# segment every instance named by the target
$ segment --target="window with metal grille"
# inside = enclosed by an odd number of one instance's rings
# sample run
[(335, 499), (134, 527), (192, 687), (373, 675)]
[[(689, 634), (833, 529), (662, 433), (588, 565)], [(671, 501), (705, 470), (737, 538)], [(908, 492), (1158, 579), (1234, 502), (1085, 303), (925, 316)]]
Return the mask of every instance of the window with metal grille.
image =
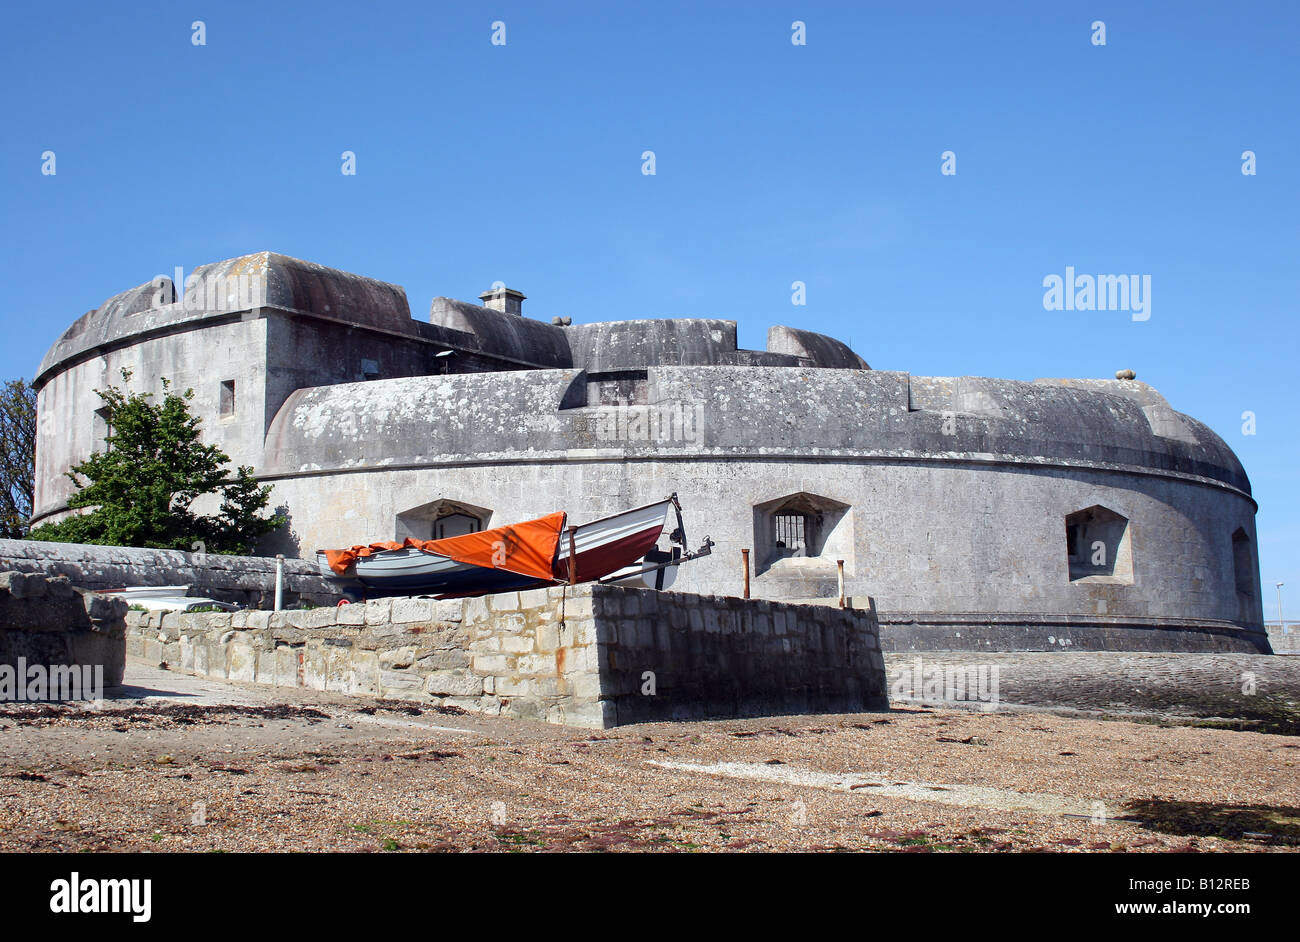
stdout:
[(777, 514), (773, 517), (775, 536), (775, 547), (779, 555), (787, 556), (800, 555), (804, 554), (806, 547), (806, 519), (804, 514)]
[(434, 539), (443, 539), (478, 532), (482, 529), (481, 521), (470, 515), (458, 513), (453, 513), (437, 519), (434, 524)]

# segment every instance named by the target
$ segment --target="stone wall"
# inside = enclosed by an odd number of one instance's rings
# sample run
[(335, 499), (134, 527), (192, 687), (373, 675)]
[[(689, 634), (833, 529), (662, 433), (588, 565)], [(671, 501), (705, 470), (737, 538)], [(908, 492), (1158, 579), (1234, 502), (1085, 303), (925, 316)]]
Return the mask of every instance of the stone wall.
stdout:
[(1137, 651), (1192, 653), (1278, 653), (1273, 634), (1221, 620), (1107, 615), (1085, 617), (1058, 615), (962, 615), (933, 612), (883, 612), (879, 613), (881, 647), (885, 652), (960, 651)]
[(1267, 633), (1274, 654), (1300, 655), (1300, 625), (1293, 623), (1284, 626), (1275, 624), (1267, 625)]
[(475, 711), (595, 728), (660, 719), (873, 709), (886, 706), (883, 664), (871, 614), (829, 608), (588, 585), (510, 593), (462, 601), (395, 599), (303, 611), (176, 614), (128, 612), (128, 652), (184, 671), (233, 680), (430, 702)]
[[(707, 533), (716, 543), (713, 555), (682, 567), (675, 589), (702, 594), (741, 593), (741, 549), (751, 549), (752, 595), (775, 600), (835, 595), (840, 558), (849, 595), (875, 597), (881, 612), (1025, 618), (1041, 614), (1049, 631), (1056, 615), (1104, 629), (1120, 618), (1260, 631), (1262, 619), (1253, 500), (1238, 462), (1221, 439), (1184, 416), (1177, 439), (1152, 434), (1154, 391), (1142, 384), (1111, 381), (1104, 391), (1078, 389), (1061, 383), (949, 382), (881, 371), (653, 366), (646, 369), (648, 405), (629, 407), (649, 428), (679, 407), (692, 417), (680, 435), (610, 431), (603, 407), (590, 406), (589, 378), (575, 371), (547, 370), (323, 387), (295, 392), (272, 425), (260, 479), (275, 487), (273, 502), (294, 508), (303, 546), (344, 545), (397, 535), (397, 520), (438, 499), (482, 508), (487, 527), (566, 509), (579, 523), (679, 493), (693, 547)], [(1106, 548), (1111, 559), (1124, 557), (1131, 572), (1081, 577), (1070, 572), (1067, 519), (1096, 507), (1128, 520), (1122, 542)], [(779, 558), (772, 535), (775, 514), (789, 504), (816, 507), (821, 546), (800, 560)], [(997, 402), (1003, 418), (959, 410)], [(945, 407), (957, 433), (944, 433)]]
[[(19, 667), (69, 668), (75, 666), (103, 667), (102, 682), (105, 687), (121, 685), (125, 664), (127, 603), (76, 589), (66, 579), (16, 572), (0, 572), (0, 663), (17, 671)], [(13, 692), (0, 692), (0, 698), (13, 697)]]
[[(992, 615), (931, 612), (878, 611), (875, 598), (846, 596), (846, 606), (871, 613), (879, 629), (879, 643), (883, 653), (933, 652), (1108, 651), (1195, 653), (1300, 653), (1300, 626), (1292, 626), (1288, 636), (1270, 624), (1267, 633), (1225, 621), (1101, 615), (1084, 618), (1057, 615), (1025, 614)], [(788, 600), (801, 605), (836, 606), (837, 599), (811, 598)]]
[(820, 605), (806, 606), (760, 600), (600, 587), (592, 594), (603, 702), (616, 723), (731, 716), (860, 711), (887, 707), (883, 662), (873, 613)]
[[(75, 586), (91, 590), (104, 590), (132, 586), (191, 585), (190, 595), (268, 609), (273, 607), (276, 559), (269, 557), (248, 557), (166, 550), (0, 539), (0, 569), (65, 577)], [(285, 559), (284, 565), (283, 605), (289, 607), (303, 602), (319, 605), (336, 603), (340, 595), (329, 581), (319, 576), (313, 559)]]

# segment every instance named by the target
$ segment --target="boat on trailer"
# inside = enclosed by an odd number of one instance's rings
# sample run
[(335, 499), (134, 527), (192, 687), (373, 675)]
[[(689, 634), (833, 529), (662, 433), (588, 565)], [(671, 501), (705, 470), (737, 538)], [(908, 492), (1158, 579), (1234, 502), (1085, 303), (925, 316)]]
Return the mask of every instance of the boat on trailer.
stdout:
[[(377, 543), (340, 550), (323, 550), (316, 552), (320, 573), (335, 582), (348, 599), (422, 595), (444, 598), (476, 596), (545, 586), (602, 581), (666, 588), (680, 563), (708, 553), (713, 543), (707, 539), (699, 552), (684, 555), (685, 531), (677, 495), (581, 525), (569, 526), (567, 515), (561, 512), (516, 524), (438, 540)], [(674, 512), (677, 526), (670, 533), (670, 549), (660, 550), (657, 545)]]

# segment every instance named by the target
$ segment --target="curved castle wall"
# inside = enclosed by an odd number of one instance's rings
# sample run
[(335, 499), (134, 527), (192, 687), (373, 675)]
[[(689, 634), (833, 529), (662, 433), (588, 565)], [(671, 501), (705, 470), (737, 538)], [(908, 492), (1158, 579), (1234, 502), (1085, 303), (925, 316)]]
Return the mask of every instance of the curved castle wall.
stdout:
[[(1222, 629), (1259, 623), (1258, 596), (1244, 613), (1239, 611), (1231, 553), (1233, 532), (1244, 527), (1253, 542), (1253, 503), (1198, 482), (1119, 473), (981, 464), (831, 459), (699, 458), (684, 455), (670, 461), (647, 458), (544, 457), (507, 464), (453, 461), (437, 467), (275, 476), (276, 498), (297, 509), (294, 526), (303, 549), (363, 541), (374, 536), (372, 521), (389, 520), (436, 497), (491, 509), (491, 524), (537, 516), (559, 507), (582, 507), (589, 517), (644, 503), (676, 490), (682, 498), (692, 544), (708, 535), (717, 543), (712, 556), (683, 566), (675, 589), (737, 596), (741, 589), (740, 548), (755, 550), (754, 596), (771, 598), (827, 598), (836, 595), (834, 560), (815, 558), (763, 567), (752, 507), (796, 493), (815, 494), (847, 505), (834, 555), (845, 560), (847, 593), (861, 600), (872, 596), (884, 622), (943, 624), (940, 614), (1070, 616), (1070, 621), (1047, 623), (1082, 629), (1120, 624), (1154, 628)], [(1129, 519), (1133, 581), (1069, 580), (1064, 517), (1095, 504), (1116, 509)], [(968, 642), (980, 624), (1000, 621), (974, 618), (967, 632)]]
[[(756, 597), (832, 601), (837, 593), (836, 560), (844, 560), (847, 593), (861, 606), (875, 600), (885, 647), (1265, 649), (1252, 498), (1244, 470), (1224, 441), (1141, 382), (1127, 380), (1041, 380), (1029, 383), (974, 377), (937, 378), (871, 369), (839, 341), (791, 328), (773, 327), (766, 352), (736, 349), (734, 323), (705, 319), (612, 322), (563, 328), (467, 302), (435, 298), (429, 324), (410, 320), (401, 288), (307, 264), (267, 253), (209, 267), (222, 271), (261, 270), (269, 285), (240, 310), (166, 315), (130, 291), (79, 321), (51, 352), (38, 377), (43, 434), (38, 449), (38, 515), (56, 516), (67, 491), (59, 473), (92, 446), (95, 381), (120, 365), (194, 389), (208, 434), (275, 488), (273, 503), (288, 507), (292, 524), (261, 550), (308, 556), (318, 548), (418, 535), (445, 513), (470, 514), (489, 527), (566, 508), (581, 522), (678, 492), (685, 508), (692, 549), (707, 533), (717, 544), (712, 556), (684, 566), (675, 588), (696, 593), (740, 594), (740, 548), (752, 550)], [(234, 384), (234, 410), (222, 415), (223, 382)]]

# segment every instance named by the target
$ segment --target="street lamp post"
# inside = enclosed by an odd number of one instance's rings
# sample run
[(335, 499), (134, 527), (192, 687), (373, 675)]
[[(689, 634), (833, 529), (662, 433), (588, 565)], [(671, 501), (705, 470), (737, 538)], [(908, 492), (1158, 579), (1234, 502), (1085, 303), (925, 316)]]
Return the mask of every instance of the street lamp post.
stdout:
[(1282, 581), (1275, 584), (1277, 589), (1278, 601), (1279, 627), (1281, 631), (1285, 631), (1285, 622), (1283, 616), (1282, 604), (1281, 589), (1284, 584)]

